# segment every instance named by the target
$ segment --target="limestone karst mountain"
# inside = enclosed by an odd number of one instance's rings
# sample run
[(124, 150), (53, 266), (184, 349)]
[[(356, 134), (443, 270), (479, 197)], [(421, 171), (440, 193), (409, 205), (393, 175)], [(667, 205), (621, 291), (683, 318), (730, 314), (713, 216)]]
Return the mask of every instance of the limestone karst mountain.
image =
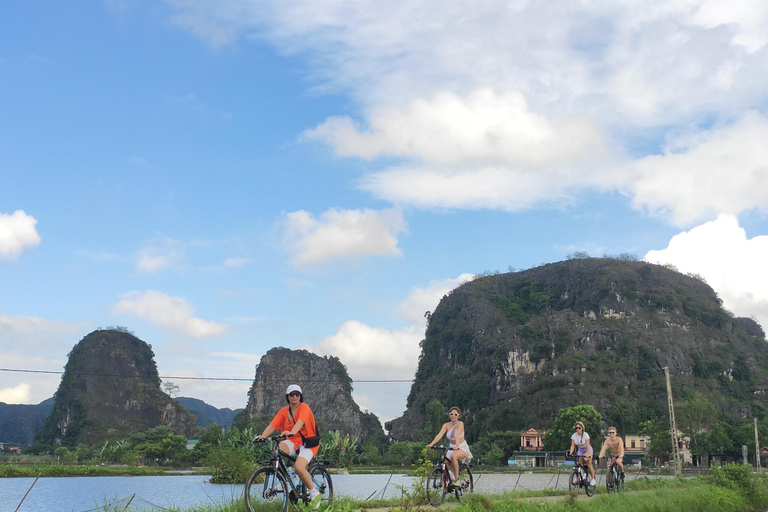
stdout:
[(343, 434), (348, 434), (362, 441), (374, 434), (384, 434), (381, 424), (375, 415), (361, 411), (352, 398), (352, 382), (343, 364), (335, 357), (321, 357), (304, 350), (294, 350), (278, 347), (269, 350), (262, 358), (256, 370), (254, 382), (250, 390), (246, 413), (249, 418), (265, 416), (271, 419), (280, 408), (286, 405), (285, 392), (288, 385), (294, 383), (299, 384), (302, 388), (306, 402), (310, 405), (320, 428), (327, 430), (338, 430)]
[(168, 425), (175, 434), (187, 435), (192, 433), (195, 423), (194, 417), (183, 407), (160, 389), (160, 382), (151, 346), (125, 330), (111, 329), (94, 331), (83, 338), (70, 352), (60, 385), (55, 395), (55, 404), (43, 427), (35, 437), (35, 443), (73, 447), (80, 443), (94, 445), (108, 439), (120, 439), (159, 425)]
[(637, 431), (642, 421), (666, 415), (666, 394), (662, 368), (669, 366), (676, 396), (683, 401), (695, 391), (704, 393), (723, 414), (737, 421), (768, 412), (768, 347), (763, 330), (753, 319), (735, 317), (723, 307), (715, 292), (703, 280), (660, 266), (638, 261), (590, 258), (568, 260), (519, 272), (482, 276), (459, 287), (443, 299), (430, 317), (415, 378), (404, 415), (386, 425), (395, 439), (408, 439), (413, 432), (426, 427), (425, 405), (434, 400), (464, 409), (469, 440), (489, 430), (514, 430), (551, 426), (560, 409), (577, 404), (594, 404), (607, 421), (624, 431)]

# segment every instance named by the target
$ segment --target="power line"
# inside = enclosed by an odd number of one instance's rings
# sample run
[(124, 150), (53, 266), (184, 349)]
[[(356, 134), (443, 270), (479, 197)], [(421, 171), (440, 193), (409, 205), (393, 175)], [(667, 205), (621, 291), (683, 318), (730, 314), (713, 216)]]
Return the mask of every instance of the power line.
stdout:
[[(158, 376), (158, 378), (165, 380), (191, 380), (214, 381), (236, 381), (253, 382), (254, 378), (234, 378), (212, 377), (165, 376)], [(5, 372), (30, 373), (35, 374), (52, 374), (63, 375), (64, 371), (50, 371), (40, 370), (18, 369), (0, 368), (0, 371)], [(116, 374), (77, 372), (72, 375), (83, 376), (109, 377), (116, 378), (137, 378), (137, 376), (129, 376)], [(381, 380), (353, 380), (354, 383), (394, 383), (413, 382), (413, 379), (385, 379)], [(271, 382), (292, 382), (296, 380), (295, 378), (288, 378), (284, 379), (271, 380)], [(323, 380), (324, 383), (329, 380)]]

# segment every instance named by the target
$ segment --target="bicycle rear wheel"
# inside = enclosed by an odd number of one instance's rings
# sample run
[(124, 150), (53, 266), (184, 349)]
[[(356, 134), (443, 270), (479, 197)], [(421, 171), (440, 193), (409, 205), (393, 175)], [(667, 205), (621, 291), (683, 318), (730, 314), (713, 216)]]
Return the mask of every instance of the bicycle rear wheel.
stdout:
[(324, 503), (328, 505), (331, 505), (333, 501), (333, 484), (330, 475), (325, 468), (319, 465), (314, 465), (309, 472), (315, 487), (322, 495), (320, 503)]
[(426, 485), (426, 491), (428, 500), (431, 505), (437, 507), (440, 505), (445, 498), (445, 494), (446, 488), (443, 481), (444, 472), (440, 467), (435, 467), (430, 472), (427, 478)]
[(283, 476), (275, 471), (273, 467), (260, 467), (251, 473), (246, 482), (244, 489), (244, 496), (246, 508), (249, 512), (254, 512), (257, 507), (261, 504), (274, 504), (275, 508), (282, 512), (287, 511), (288, 501), (286, 489), (288, 488)]

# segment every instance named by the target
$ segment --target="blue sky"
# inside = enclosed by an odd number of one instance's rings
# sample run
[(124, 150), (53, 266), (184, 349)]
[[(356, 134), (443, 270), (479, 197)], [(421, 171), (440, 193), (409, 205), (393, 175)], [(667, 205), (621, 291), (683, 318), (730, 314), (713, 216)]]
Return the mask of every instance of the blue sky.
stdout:
[[(245, 407), (249, 382), (172, 379), (180, 376), (252, 379), (258, 359), (274, 345), (340, 357), (354, 379), (357, 402), (387, 421), (403, 412), (409, 384), (360, 382), (412, 378), (424, 332), (424, 316), (446, 292), (480, 272), (530, 268), (581, 251), (594, 255), (629, 253), (705, 277), (733, 313), (768, 323), (768, 118), (766, 114), (768, 58), (768, 7), (759, 1), (527, 2), (346, 1), (298, 2), (232, 0), (107, 0), (103, 2), (12, 2), (0, 10), (0, 368), (61, 372), (69, 351), (84, 335), (99, 327), (122, 325), (153, 346), (160, 374), (180, 385), (181, 392), (220, 407)], [(0, 371), (0, 402), (37, 403), (56, 392), (59, 376)]]

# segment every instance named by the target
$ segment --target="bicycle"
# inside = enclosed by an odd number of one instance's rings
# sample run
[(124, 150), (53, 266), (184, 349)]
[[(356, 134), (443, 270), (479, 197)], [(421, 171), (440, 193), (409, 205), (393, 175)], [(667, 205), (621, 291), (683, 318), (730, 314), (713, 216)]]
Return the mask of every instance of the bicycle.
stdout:
[(472, 464), (467, 464), (460, 462), (459, 467), (460, 481), (455, 485), (451, 483), (453, 479), (449, 461), (445, 459), (445, 454), (451, 448), (447, 446), (434, 446), (433, 449), (441, 452), (439, 459), (433, 466), (428, 475), (425, 488), (430, 504), (436, 507), (440, 505), (445, 499), (448, 494), (453, 493), (458, 501), (465, 492), (473, 493), (474, 485), (474, 480), (471, 469)]
[(617, 457), (609, 457), (607, 463), (606, 485), (608, 493), (616, 492), (621, 493), (624, 491), (624, 481), (621, 477), (618, 464), (616, 463)]
[[(289, 504), (296, 504), (301, 500), (305, 505), (310, 503), (308, 491), (301, 482), (297, 486), (289, 476), (286, 463), (286, 459), (291, 463), (295, 462), (295, 458), (284, 453), (279, 449), (280, 442), (284, 440), (283, 435), (277, 434), (261, 440), (262, 442), (269, 441), (273, 443), (271, 459), (260, 461), (260, 466), (251, 473), (245, 483), (244, 494), (246, 509), (250, 512), (255, 512), (254, 504), (269, 503), (275, 503), (279, 505), (281, 512), (285, 512)], [(322, 497), (319, 504), (331, 505), (333, 498), (333, 484), (329, 473), (326, 468), (330, 466), (331, 460), (318, 460), (314, 459), (309, 462), (307, 469), (317, 490), (321, 493)]]
[(579, 463), (577, 454), (575, 457), (575, 462), (571, 476), (569, 479), (569, 491), (578, 493), (584, 487), (586, 495), (590, 497), (594, 495), (595, 490), (595, 486), (590, 485), (590, 480), (591, 478), (589, 474), (587, 465)]

